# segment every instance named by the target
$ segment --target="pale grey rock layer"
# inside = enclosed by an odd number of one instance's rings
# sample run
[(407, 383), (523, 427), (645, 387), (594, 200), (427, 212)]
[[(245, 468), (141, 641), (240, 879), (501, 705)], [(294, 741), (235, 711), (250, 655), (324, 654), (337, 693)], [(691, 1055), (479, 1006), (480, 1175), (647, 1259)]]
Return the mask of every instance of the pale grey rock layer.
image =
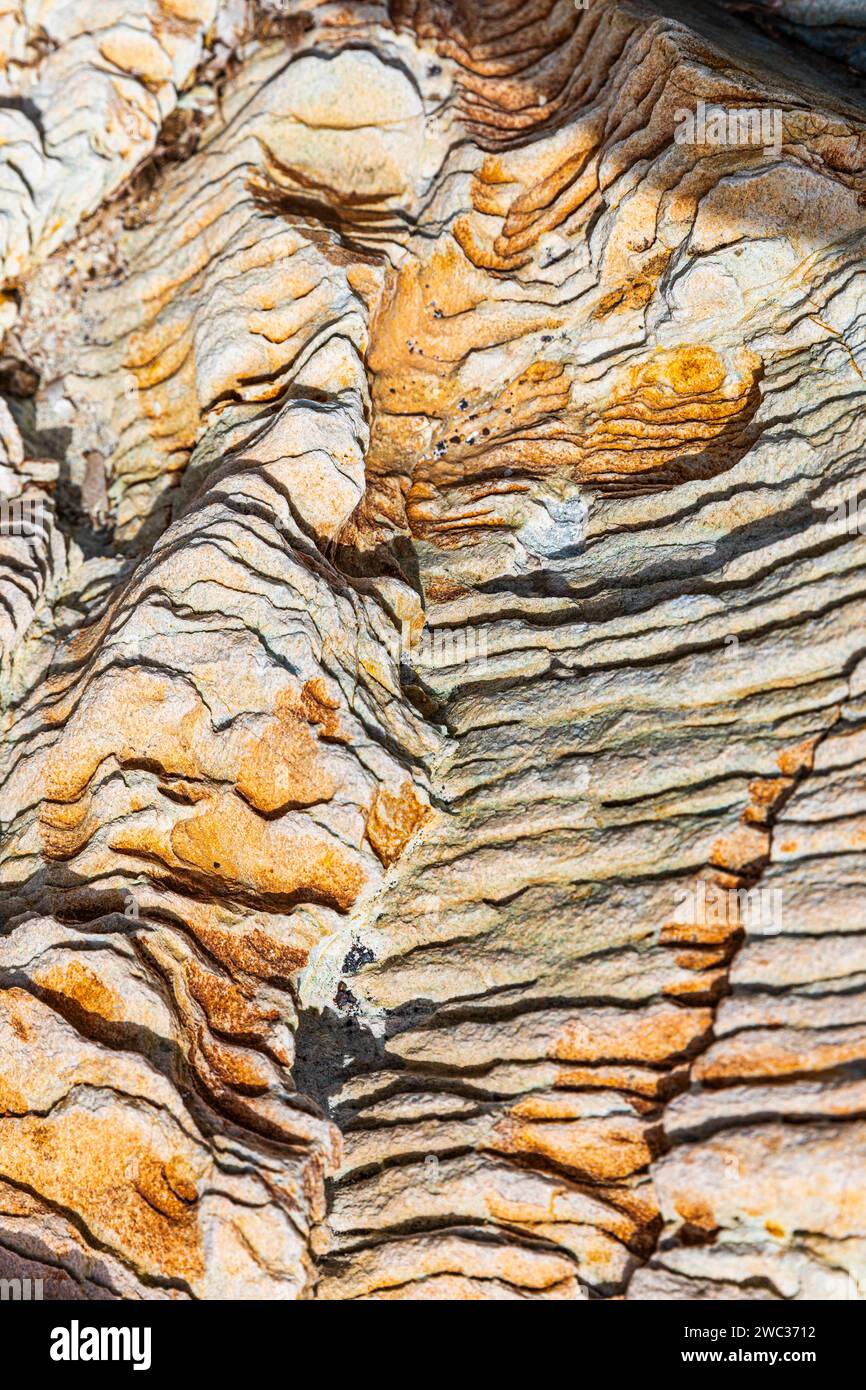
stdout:
[(866, 1278), (866, 1206), (862, 1194), (866, 1044), (866, 550), (858, 515), (866, 423), (866, 101), (850, 68), (812, 59), (799, 25), (866, 26), (866, 5), (785, 6), (789, 31), (699, 4), (548, 0), (478, 6), (441, 0), (248, 6), (168, 0), (119, 9), (7, 2), (0, 14), (0, 241), (1, 293), (0, 500), (38, 503), (39, 527), (0, 535), (0, 880), (0, 1271), (46, 1273), (53, 1297), (337, 1299), (853, 1298)]

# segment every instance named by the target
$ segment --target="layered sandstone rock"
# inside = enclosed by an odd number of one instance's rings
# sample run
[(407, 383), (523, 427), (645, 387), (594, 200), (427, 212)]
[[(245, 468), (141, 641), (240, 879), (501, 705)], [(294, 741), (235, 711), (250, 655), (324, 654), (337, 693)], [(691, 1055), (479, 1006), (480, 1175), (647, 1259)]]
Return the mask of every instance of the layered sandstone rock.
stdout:
[(817, 58), (800, 29), (866, 26), (862, 5), (747, 7), (619, 0), (249, 4), (152, 3), (122, 10), (8, 0), (0, 15), (0, 249), (5, 337), (0, 354), (0, 499), (38, 507), (38, 528), (0, 527), (0, 882), (0, 1269), (44, 1273), (53, 1296), (342, 1299), (857, 1298), (866, 1275), (866, 1220), (861, 1181), (866, 1043), (866, 550), (857, 515), (866, 421), (866, 95), (841, 48)]

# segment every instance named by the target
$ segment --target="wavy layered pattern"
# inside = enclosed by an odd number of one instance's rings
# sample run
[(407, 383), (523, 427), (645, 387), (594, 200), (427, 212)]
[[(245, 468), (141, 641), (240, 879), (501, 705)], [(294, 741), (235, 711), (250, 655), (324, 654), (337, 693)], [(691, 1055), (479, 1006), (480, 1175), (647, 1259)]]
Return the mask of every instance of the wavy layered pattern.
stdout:
[(839, 1299), (866, 1289), (866, 702), (866, 520), (859, 522), (866, 429), (866, 91), (856, 74), (862, 4), (681, 4), (676, 0), (381, 0), (368, 4), (155, 0), (95, 9), (81, 0), (0, 0), (0, 1228), (0, 1275), (43, 1277), (47, 1298), (408, 1300)]

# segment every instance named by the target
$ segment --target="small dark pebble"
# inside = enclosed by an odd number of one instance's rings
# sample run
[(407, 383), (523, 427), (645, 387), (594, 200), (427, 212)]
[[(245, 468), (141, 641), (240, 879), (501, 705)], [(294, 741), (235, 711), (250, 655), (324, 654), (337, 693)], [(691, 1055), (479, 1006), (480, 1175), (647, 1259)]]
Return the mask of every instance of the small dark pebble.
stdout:
[(346, 974), (355, 974), (365, 965), (375, 961), (373, 950), (354, 939), (353, 943), (344, 960), (342, 970)]
[(340, 980), (334, 998), (334, 1002), (338, 1009), (357, 1015), (360, 1006), (357, 998), (350, 989), (346, 986), (344, 981)]

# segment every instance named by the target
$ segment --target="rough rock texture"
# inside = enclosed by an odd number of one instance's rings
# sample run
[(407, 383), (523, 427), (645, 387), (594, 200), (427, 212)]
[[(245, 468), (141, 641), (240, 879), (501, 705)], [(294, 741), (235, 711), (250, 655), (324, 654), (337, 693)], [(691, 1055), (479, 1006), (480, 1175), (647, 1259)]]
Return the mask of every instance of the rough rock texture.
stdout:
[[(0, 1274), (44, 1277), (51, 1297), (410, 1299), (838, 1299), (866, 1290), (866, 546), (857, 521), (866, 432), (866, 83), (855, 35), (866, 36), (864, 0), (739, 4), (636, 0), (331, 0), (260, 4), (203, 0), (0, 0), (0, 795)], [(683, 115), (764, 111), (763, 137), (683, 138)], [(28, 497), (39, 522), (20, 535), (8, 521)]]

